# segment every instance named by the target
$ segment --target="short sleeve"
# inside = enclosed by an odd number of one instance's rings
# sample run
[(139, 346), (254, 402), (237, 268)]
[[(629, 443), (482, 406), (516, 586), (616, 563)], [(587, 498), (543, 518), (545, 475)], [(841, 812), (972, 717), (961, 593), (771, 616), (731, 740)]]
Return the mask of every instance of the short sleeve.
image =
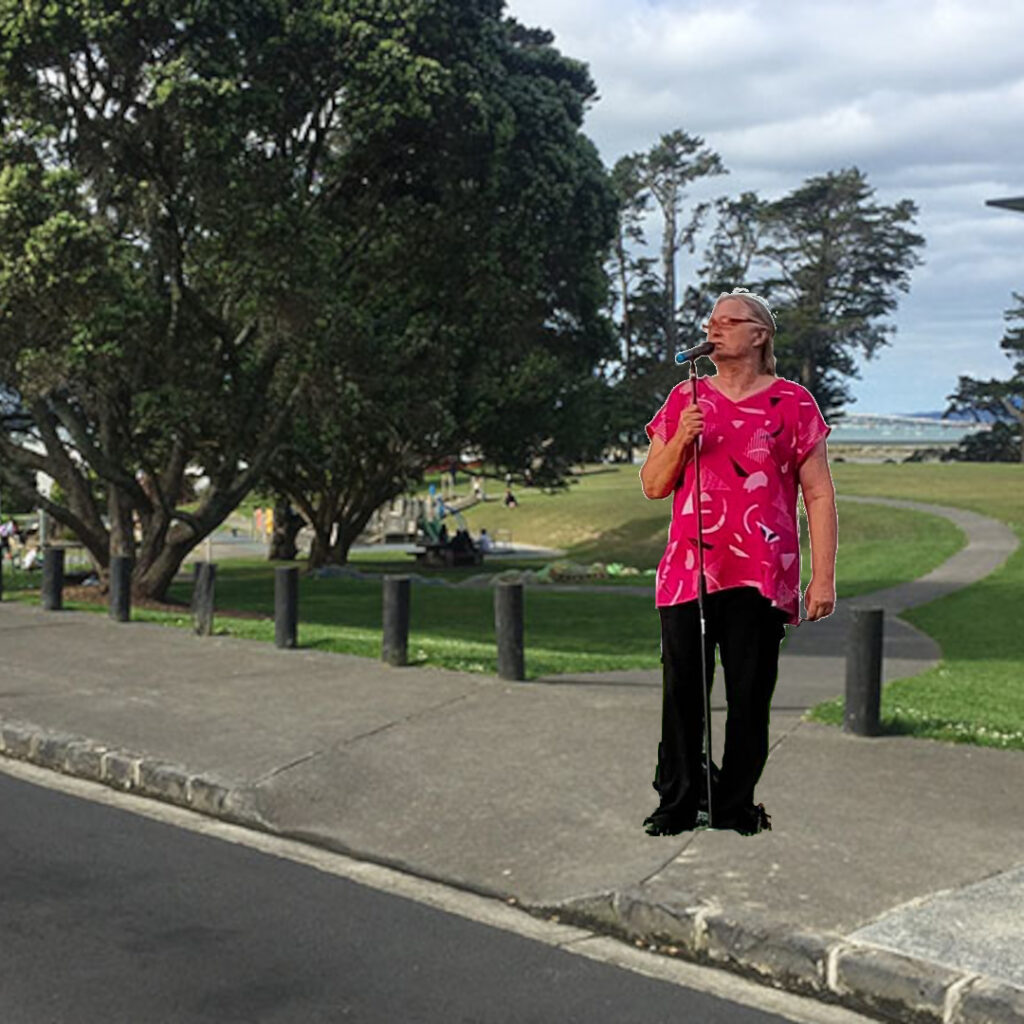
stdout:
[(797, 466), (801, 465), (809, 454), (821, 440), (829, 435), (832, 428), (826, 423), (814, 398), (808, 390), (802, 389), (804, 393), (800, 396), (799, 403), (797, 438)]
[(644, 427), (649, 440), (653, 440), (655, 435), (666, 444), (676, 432), (681, 411), (689, 403), (682, 388), (677, 385), (669, 394), (666, 400), (649, 423)]

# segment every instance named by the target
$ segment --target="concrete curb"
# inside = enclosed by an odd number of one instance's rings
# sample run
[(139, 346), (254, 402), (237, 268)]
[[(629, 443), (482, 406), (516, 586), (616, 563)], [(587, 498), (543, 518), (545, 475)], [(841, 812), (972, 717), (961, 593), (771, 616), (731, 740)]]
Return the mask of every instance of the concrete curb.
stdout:
[(224, 781), (211, 776), (194, 774), (183, 768), (128, 751), (112, 749), (89, 739), (67, 733), (44, 730), (30, 724), (0, 718), (0, 754), (69, 775), (101, 783), (114, 788), (158, 799), (236, 823), (266, 828), (249, 812), (239, 790), (234, 790)]
[(850, 940), (836, 933), (817, 932), (749, 912), (736, 914), (713, 903), (660, 887), (655, 883), (524, 909), (565, 923), (602, 931), (633, 944), (700, 964), (728, 969), (764, 984), (871, 1015), (882, 1020), (920, 1024), (1022, 1024), (1024, 1020), (1024, 990), (1006, 982)]
[[(516, 900), (516, 905), (530, 914), (581, 926), (672, 956), (737, 972), (760, 983), (850, 1008), (885, 1020), (918, 1024), (1022, 1024), (1024, 1020), (1024, 990), (1005, 982), (848, 940), (839, 934), (819, 933), (751, 913), (736, 914), (713, 904), (654, 883), (574, 898), (554, 905), (532, 905)], [(81, 736), (41, 729), (29, 723), (0, 719), (0, 755), (162, 801), (260, 831), (291, 837), (289, 832), (276, 829), (257, 812), (248, 790), (235, 788), (223, 780), (129, 751), (113, 749)], [(315, 845), (318, 838), (306, 834), (294, 837)]]

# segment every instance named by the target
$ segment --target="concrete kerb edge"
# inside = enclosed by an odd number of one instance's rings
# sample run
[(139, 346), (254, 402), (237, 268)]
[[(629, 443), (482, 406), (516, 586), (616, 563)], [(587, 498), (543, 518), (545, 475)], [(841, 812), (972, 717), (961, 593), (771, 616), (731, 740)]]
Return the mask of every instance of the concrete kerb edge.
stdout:
[(751, 912), (735, 913), (715, 903), (648, 885), (605, 891), (552, 904), (520, 905), (531, 914), (598, 931), (649, 950), (707, 966), (723, 968), (763, 984), (854, 1010), (882, 1020), (924, 1024), (1022, 1024), (1024, 1020), (1024, 990), (1006, 982), (850, 940), (836, 933), (817, 932)]
[(111, 748), (85, 737), (41, 728), (27, 723), (0, 718), (0, 755), (135, 794), (157, 799), (224, 820), (266, 831), (273, 831), (249, 804), (244, 792), (213, 776), (197, 774), (178, 766), (129, 751)]

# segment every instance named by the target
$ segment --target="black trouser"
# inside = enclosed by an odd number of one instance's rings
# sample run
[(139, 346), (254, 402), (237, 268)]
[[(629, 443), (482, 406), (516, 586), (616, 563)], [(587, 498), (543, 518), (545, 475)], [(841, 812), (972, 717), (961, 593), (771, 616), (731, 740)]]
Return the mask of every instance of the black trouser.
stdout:
[[(752, 806), (754, 790), (768, 757), (770, 704), (777, 678), (779, 646), (785, 635), (786, 613), (776, 608), (753, 587), (737, 587), (709, 593), (704, 599), (709, 692), (713, 681), (716, 644), (724, 673), (727, 705), (726, 738), (719, 776), (712, 786), (712, 823), (728, 823), (742, 808)], [(693, 819), (706, 784), (702, 768), (704, 715), (699, 654), (701, 632), (697, 599), (677, 605), (660, 608), (662, 635), (663, 688), (662, 733), (654, 784), (661, 798), (658, 813), (682, 820)]]

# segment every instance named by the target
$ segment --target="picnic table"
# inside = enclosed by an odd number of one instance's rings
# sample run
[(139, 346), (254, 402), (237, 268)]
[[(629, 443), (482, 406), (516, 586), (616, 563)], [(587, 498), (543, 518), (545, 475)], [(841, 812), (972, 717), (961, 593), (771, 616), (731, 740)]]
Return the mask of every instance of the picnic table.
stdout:
[(456, 549), (451, 541), (446, 543), (437, 541), (423, 541), (418, 547), (415, 557), (417, 562), (428, 566), (445, 567), (451, 567), (459, 565), (481, 565), (483, 561), (483, 552), (473, 544), (470, 548)]

